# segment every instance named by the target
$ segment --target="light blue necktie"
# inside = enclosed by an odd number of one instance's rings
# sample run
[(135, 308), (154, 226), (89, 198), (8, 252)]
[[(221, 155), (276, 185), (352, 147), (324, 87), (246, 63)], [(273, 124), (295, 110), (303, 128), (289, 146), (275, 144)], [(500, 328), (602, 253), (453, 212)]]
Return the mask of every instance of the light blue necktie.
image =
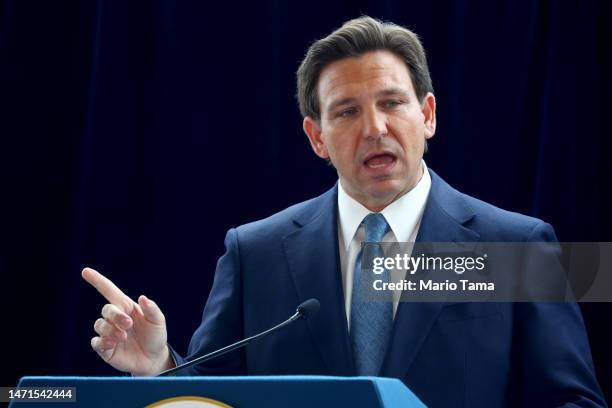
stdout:
[[(385, 271), (382, 275), (373, 275), (371, 263), (374, 257), (384, 256), (380, 243), (390, 227), (381, 213), (371, 213), (364, 218), (362, 223), (365, 227), (365, 241), (355, 263), (351, 307), (350, 335), (357, 375), (372, 376), (378, 376), (390, 336), (393, 322), (392, 301), (365, 301), (361, 299), (361, 291), (360, 287), (362, 283), (369, 286), (368, 290), (374, 290), (371, 285), (376, 278), (389, 282), (389, 272)], [(366, 262), (362, 278), (362, 259)]]

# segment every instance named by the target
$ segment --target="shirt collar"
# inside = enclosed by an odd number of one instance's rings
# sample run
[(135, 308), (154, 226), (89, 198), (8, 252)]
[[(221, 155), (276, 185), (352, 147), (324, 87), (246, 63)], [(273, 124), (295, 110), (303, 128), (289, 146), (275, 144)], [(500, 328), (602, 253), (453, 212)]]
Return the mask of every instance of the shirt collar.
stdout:
[[(423, 213), (431, 185), (431, 178), (424, 161), (422, 161), (423, 169), (423, 174), (420, 180), (414, 188), (390, 204), (381, 211), (388, 223), (394, 235), (397, 242), (407, 242), (420, 220)], [(339, 222), (344, 245), (347, 251), (362, 221), (371, 211), (347, 194), (339, 181), (338, 186), (338, 202)]]

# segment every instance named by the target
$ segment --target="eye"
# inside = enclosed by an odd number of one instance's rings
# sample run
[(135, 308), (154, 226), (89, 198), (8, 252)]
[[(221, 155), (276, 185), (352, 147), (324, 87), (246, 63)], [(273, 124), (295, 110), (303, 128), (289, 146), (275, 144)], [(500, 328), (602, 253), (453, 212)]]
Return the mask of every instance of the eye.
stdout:
[(388, 100), (384, 102), (386, 108), (395, 108), (403, 104), (403, 101), (399, 100)]
[(350, 108), (343, 110), (338, 113), (338, 117), (346, 118), (349, 117), (353, 116), (356, 112), (357, 110), (354, 108)]

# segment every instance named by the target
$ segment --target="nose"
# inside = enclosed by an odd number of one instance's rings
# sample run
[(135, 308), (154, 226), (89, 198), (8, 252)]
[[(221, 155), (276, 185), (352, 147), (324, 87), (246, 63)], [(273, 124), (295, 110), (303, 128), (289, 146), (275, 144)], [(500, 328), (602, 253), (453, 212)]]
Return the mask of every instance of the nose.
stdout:
[(387, 135), (387, 130), (386, 115), (374, 107), (365, 111), (362, 117), (362, 128), (363, 136), (367, 139), (375, 140), (382, 137)]

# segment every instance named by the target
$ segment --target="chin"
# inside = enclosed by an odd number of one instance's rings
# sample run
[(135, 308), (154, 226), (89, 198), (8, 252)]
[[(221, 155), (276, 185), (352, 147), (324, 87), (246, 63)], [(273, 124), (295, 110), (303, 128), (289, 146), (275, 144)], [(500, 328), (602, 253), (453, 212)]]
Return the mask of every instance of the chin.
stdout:
[(403, 192), (403, 186), (397, 181), (383, 181), (385, 182), (380, 182), (370, 188), (368, 192), (370, 196), (378, 201), (384, 202), (388, 201), (392, 201), (399, 195)]

